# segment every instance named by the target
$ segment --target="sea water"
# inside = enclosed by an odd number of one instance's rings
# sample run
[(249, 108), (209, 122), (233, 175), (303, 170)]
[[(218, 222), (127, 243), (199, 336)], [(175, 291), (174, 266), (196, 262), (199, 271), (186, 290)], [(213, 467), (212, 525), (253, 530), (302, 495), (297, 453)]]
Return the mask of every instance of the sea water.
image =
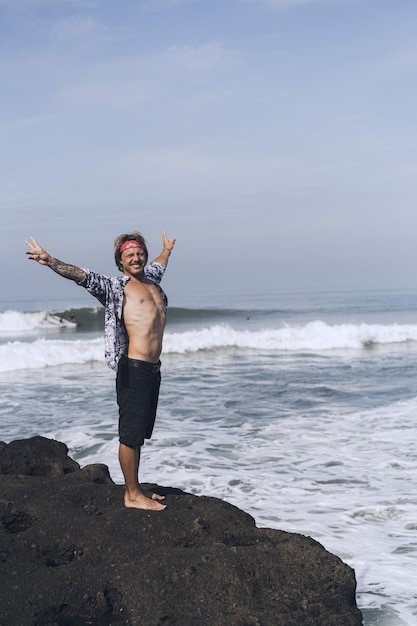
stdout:
[[(311, 536), (355, 569), (357, 581), (357, 601), (366, 626), (411, 626), (417, 623), (417, 426), (417, 295), (409, 292), (375, 292), (244, 294), (239, 298), (220, 295), (216, 306), (201, 302), (182, 307), (170, 307), (162, 357), (162, 387), (154, 436), (143, 448), (140, 479), (226, 500), (251, 514), (258, 525)], [(114, 374), (103, 365), (103, 309), (92, 299), (81, 302), (42, 303), (38, 302), (0, 303), (0, 439), (5, 442), (40, 435), (60, 440), (69, 447), (69, 454), (82, 466), (96, 462), (108, 464), (114, 482), (123, 482), (117, 459), (117, 415)]]

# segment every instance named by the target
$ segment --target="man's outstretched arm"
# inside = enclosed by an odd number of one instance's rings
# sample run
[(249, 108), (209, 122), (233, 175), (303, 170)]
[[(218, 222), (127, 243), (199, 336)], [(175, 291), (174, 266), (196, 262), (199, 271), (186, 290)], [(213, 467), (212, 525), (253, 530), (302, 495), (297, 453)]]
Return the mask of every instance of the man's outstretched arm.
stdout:
[(25, 252), (29, 260), (34, 260), (40, 264), (48, 266), (56, 273), (66, 278), (80, 283), (85, 277), (85, 272), (80, 267), (65, 263), (55, 258), (48, 253), (39, 245), (35, 239), (31, 236), (25, 243), (29, 249)]
[(164, 265), (168, 264), (169, 257), (175, 244), (176, 240), (175, 238), (169, 240), (164, 230), (162, 233), (163, 248), (160, 254), (153, 261), (157, 263), (160, 263)]

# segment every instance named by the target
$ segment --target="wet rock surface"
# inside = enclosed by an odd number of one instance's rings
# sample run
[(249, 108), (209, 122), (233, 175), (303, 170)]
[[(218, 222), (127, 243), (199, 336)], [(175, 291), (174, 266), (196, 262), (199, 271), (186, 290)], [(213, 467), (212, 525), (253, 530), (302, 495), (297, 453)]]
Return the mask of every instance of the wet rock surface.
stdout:
[(256, 528), (253, 518), (236, 507), (216, 498), (192, 495), (171, 487), (153, 486), (154, 490), (166, 496), (167, 509), (159, 513), (126, 509), (123, 505), (123, 487), (112, 482), (106, 465), (92, 465), (82, 468), (68, 456), (67, 446), (57, 441), (35, 437), (0, 445), (0, 585), (1, 591), (0, 626), (81, 626), (92, 625), (167, 626), (356, 626), (363, 624), (355, 599), (356, 580), (353, 570), (311, 538), (277, 530)]

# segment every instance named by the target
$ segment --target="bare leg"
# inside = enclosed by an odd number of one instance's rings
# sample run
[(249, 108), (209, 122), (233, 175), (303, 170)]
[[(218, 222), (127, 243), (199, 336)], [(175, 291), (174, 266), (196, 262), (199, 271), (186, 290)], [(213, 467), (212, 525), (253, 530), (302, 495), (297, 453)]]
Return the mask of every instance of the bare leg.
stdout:
[(140, 448), (131, 448), (123, 444), (119, 444), (119, 460), (125, 481), (125, 490), (124, 503), (127, 508), (135, 508), (149, 510), (154, 510), (158, 511), (166, 508), (166, 506), (146, 495), (141, 488), (138, 481), (138, 472), (140, 460)]
[[(142, 491), (147, 497), (152, 499), (155, 500), (160, 500), (160, 501), (165, 499), (165, 496), (156, 493), (149, 490), (142, 490)], [(139, 477), (139, 470), (140, 458), (141, 448), (137, 448), (136, 451), (137, 465), (136, 476)]]

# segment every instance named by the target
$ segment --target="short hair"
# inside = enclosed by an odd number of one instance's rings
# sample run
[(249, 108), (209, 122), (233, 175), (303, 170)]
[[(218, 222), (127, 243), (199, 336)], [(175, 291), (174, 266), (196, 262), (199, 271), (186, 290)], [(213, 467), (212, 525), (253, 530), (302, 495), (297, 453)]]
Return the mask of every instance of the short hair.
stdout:
[(116, 265), (120, 271), (122, 271), (121, 260), (120, 246), (127, 241), (137, 241), (145, 251), (146, 263), (148, 259), (148, 252), (145, 240), (143, 236), (137, 230), (129, 234), (122, 234), (117, 237), (114, 242), (114, 256)]

